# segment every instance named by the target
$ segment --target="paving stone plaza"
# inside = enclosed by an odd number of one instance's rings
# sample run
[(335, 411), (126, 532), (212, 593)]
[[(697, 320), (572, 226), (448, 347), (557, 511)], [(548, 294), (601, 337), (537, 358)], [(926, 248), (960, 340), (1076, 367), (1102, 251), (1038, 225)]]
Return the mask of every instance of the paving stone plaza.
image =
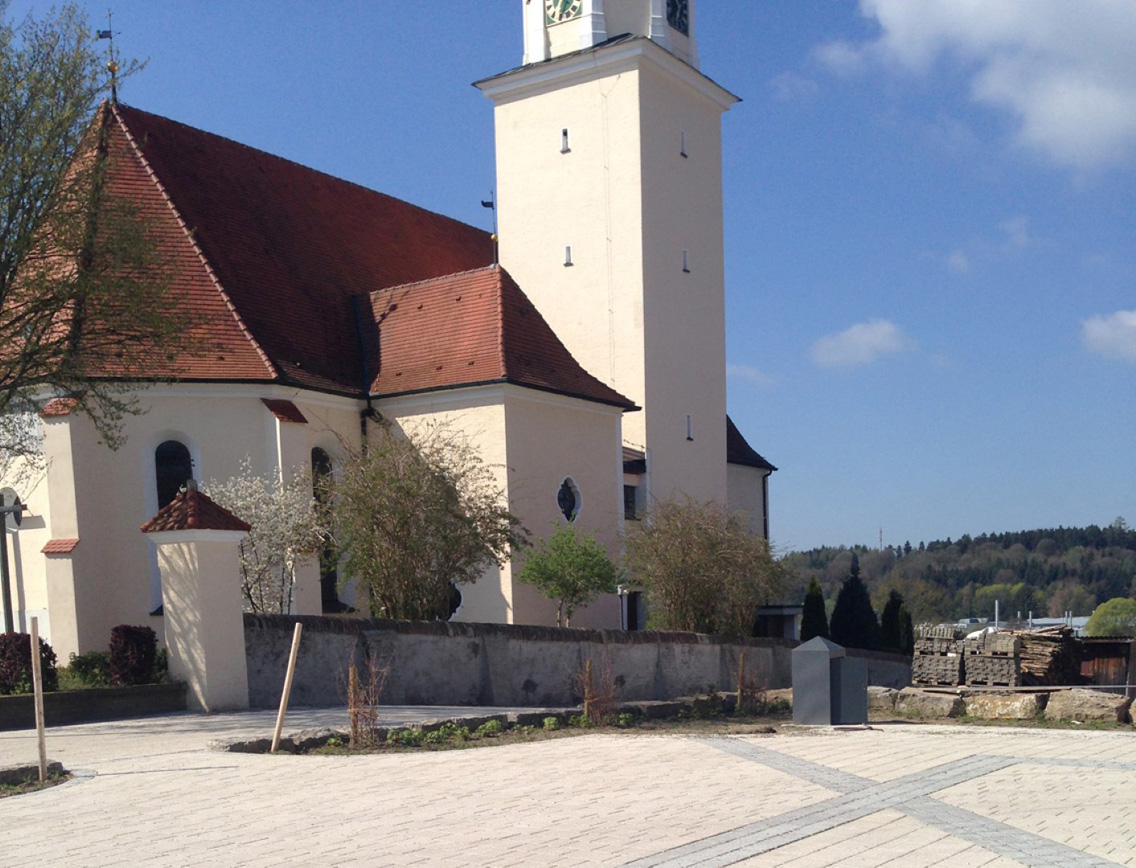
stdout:
[[(272, 714), (182, 715), (53, 729), (48, 754), (79, 774), (73, 782), (40, 793), (0, 800), (0, 866), (366, 866), (399, 865), (448, 866), (874, 866), (1136, 866), (1136, 734), (1115, 732), (889, 724), (865, 730), (798, 730), (770, 736), (593, 735), (485, 749), (348, 757), (237, 755), (205, 748), (211, 739), (271, 734)], [(33, 732), (0, 733), (0, 765), (35, 760)], [(342, 709), (290, 714), (286, 730), (346, 724)], [(384, 724), (438, 716), (443, 709), (385, 709)]]

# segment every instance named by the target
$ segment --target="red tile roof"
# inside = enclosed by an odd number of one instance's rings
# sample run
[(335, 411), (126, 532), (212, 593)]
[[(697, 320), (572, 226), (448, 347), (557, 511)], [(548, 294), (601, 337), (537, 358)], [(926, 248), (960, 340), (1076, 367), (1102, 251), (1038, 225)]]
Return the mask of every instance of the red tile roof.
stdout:
[(498, 266), (483, 268), (371, 293), (369, 317), (363, 335), (372, 394), (379, 397), (479, 384), (506, 382), (631, 409), (633, 402), (587, 373), (574, 359), (507, 272)]
[(765, 459), (750, 446), (731, 419), (727, 416), (726, 444), (727, 450), (727, 463), (752, 467), (772, 472), (778, 469)]
[(217, 504), (206, 495), (191, 487), (181, 492), (152, 518), (141, 526), (141, 532), (148, 533), (182, 530), (228, 530), (248, 532), (251, 528), (248, 524)]
[(113, 189), (133, 199), (153, 221), (161, 252), (178, 266), (176, 291), (184, 297), (188, 309), (204, 320), (205, 352), (183, 360), (177, 373), (186, 379), (274, 380), (320, 390), (360, 394), (363, 381), (352, 298), (383, 288), (467, 270), (490, 263), (494, 252), (488, 232), (226, 139), (121, 104), (113, 109), (117, 123), (112, 149), (134, 158), (113, 163)]
[(307, 419), (293, 402), (288, 400), (272, 399), (262, 398), (261, 401), (278, 420), (286, 422), (301, 424), (307, 423)]
[(78, 405), (78, 399), (71, 397), (57, 397), (49, 400), (45, 405), (40, 412), (40, 416), (44, 418), (61, 417), (69, 415), (73, 412)]
[(48, 541), (40, 551), (44, 554), (69, 554), (76, 548), (80, 541), (77, 537), (76, 539), (53, 539)]

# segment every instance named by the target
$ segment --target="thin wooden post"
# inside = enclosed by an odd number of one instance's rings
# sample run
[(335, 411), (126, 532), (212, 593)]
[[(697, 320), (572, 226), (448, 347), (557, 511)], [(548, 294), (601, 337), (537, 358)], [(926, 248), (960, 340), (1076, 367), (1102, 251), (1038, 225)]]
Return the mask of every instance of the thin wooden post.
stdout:
[(743, 701), (745, 677), (745, 652), (741, 651), (739, 657), (739, 665), (737, 691), (737, 696), (735, 713), (741, 714), (743, 709)]
[(271, 752), (276, 752), (278, 748), (291, 690), (302, 630), (302, 623), (296, 622), (287, 671), (271, 747)]
[(593, 663), (590, 658), (586, 661), (585, 668), (585, 680), (584, 695), (583, 714), (584, 718), (587, 722), (591, 722), (590, 706), (593, 693)]
[(358, 747), (360, 740), (360, 725), (359, 718), (360, 706), (358, 671), (357, 666), (353, 663), (349, 668), (348, 702), (349, 710), (350, 747)]
[(38, 618), (33, 616), (30, 620), (30, 638), (34, 697), (35, 719), (37, 734), (39, 766), (39, 779), (41, 783), (46, 781), (47, 769), (42, 676), (38, 630)]

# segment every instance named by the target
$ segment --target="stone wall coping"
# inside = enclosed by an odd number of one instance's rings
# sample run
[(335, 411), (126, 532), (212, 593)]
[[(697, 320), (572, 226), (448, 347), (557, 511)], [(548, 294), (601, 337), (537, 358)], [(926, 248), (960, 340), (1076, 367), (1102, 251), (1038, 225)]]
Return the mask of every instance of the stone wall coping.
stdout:
[[(379, 619), (369, 619), (339, 616), (279, 615), (244, 613), (245, 629), (273, 629), (291, 631), (292, 624), (301, 623), (305, 631), (354, 635), (367, 632), (390, 632), (403, 634), (475, 638), (498, 636), (505, 638), (554, 642), (592, 642), (604, 644), (652, 644), (731, 645), (753, 647), (796, 647), (797, 641), (777, 638), (750, 638), (739, 640), (721, 636), (683, 632), (599, 630), (531, 625)], [(895, 658), (899, 655), (880, 655), (876, 652), (862, 652), (866, 656), (879, 656), (885, 659)]]

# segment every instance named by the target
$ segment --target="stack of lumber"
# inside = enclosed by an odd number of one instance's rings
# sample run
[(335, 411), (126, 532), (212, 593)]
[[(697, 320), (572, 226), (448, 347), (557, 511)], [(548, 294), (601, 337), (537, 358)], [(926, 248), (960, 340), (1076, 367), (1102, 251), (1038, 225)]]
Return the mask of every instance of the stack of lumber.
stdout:
[(932, 628), (916, 640), (912, 665), (912, 681), (916, 684), (942, 686), (957, 686), (963, 682), (962, 659), (962, 642), (956, 638), (953, 630), (949, 628)]
[(1081, 683), (1080, 669), (1081, 663), (1080, 646), (1069, 627), (1063, 625), (1055, 627), (1014, 634), (1021, 642), (1020, 665), (1022, 683), (1028, 685), (1070, 685)]

